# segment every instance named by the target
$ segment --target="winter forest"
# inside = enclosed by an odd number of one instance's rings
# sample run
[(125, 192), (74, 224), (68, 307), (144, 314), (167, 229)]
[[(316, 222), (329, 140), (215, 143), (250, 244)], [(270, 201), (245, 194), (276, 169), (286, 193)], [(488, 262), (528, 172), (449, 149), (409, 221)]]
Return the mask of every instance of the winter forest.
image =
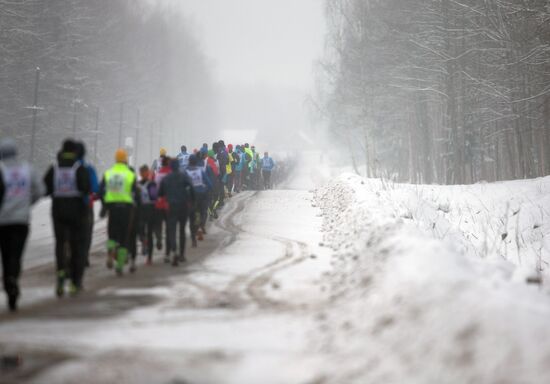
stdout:
[(328, 122), (331, 134), (347, 147), (357, 173), (366, 168), (366, 175), (419, 183), (466, 184), (478, 182), (537, 177), (550, 174), (550, 3), (546, 0), (326, 0), (326, 12), (328, 31), (325, 56), (317, 67), (318, 89), (315, 105), (324, 119)]
[(214, 125), (215, 112), (213, 85), (198, 44), (179, 14), (171, 13), (161, 6), (130, 0), (34, 0), (14, 1), (0, 0), (0, 116), (0, 131), (17, 139), (30, 157), (34, 124), (34, 163), (44, 165), (50, 162), (64, 137), (73, 136), (86, 141), (91, 161), (103, 169), (110, 161), (115, 149), (128, 137), (132, 138), (137, 157), (142, 161), (149, 161), (158, 150), (160, 139), (175, 140), (175, 123), (208, 128)]
[[(459, 184), (543, 176), (550, 174), (550, 6), (546, 0), (513, 1), (443, 0), (326, 0), (325, 7), (327, 26), (325, 53), (316, 66), (317, 90), (314, 95), (315, 113), (327, 124), (329, 133), (349, 152), (349, 160), (360, 174), (419, 183)], [(216, 128), (217, 97), (207, 60), (184, 17), (160, 5), (126, 0), (0, 1), (0, 115), (0, 130), (24, 143), (37, 164), (47, 163), (61, 139), (72, 134), (84, 140), (100, 167), (104, 158), (131, 136), (138, 160), (149, 160), (162, 140), (182, 139), (175, 129), (197, 127), (207, 131)]]

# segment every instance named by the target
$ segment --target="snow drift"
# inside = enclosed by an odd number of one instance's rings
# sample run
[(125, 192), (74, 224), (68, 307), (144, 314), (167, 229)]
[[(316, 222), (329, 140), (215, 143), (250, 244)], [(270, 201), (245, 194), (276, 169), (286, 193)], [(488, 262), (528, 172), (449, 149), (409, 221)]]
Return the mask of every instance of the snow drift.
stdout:
[(318, 314), (326, 336), (319, 347), (336, 353), (341, 369), (325, 371), (328, 382), (411, 383), (443, 382), (448, 383), (532, 383), (550, 382), (550, 330), (547, 324), (550, 313), (550, 298), (536, 286), (526, 284), (522, 270), (544, 269), (548, 255), (547, 233), (549, 228), (545, 213), (549, 204), (550, 179), (484, 185), (448, 187), (397, 185), (345, 174), (324, 188), (316, 189), (314, 203), (321, 208), (324, 219), (325, 245), (335, 250), (329, 289), (334, 306), (331, 311)]

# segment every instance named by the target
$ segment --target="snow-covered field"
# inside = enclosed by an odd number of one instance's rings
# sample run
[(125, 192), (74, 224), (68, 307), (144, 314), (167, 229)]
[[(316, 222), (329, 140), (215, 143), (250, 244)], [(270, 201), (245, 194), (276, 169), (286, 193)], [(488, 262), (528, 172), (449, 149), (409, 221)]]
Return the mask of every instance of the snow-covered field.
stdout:
[(541, 264), (545, 277), (549, 251), (549, 238), (550, 179), (455, 187), (397, 185), (345, 174), (315, 193), (314, 204), (321, 208), (324, 219), (325, 244), (334, 250), (334, 268), (328, 280), (335, 306), (321, 315), (327, 329), (324, 347), (340, 356), (339, 369), (326, 371), (327, 382), (376, 383), (550, 383), (550, 298), (545, 287), (526, 284), (526, 276), (536, 275), (534, 268)]

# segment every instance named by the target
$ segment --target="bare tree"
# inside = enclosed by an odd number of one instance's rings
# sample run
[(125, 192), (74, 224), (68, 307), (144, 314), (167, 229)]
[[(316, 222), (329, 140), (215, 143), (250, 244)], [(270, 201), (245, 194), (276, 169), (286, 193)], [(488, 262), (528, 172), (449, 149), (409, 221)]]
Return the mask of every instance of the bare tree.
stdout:
[(543, 0), (514, 2), (467, 0), (385, 0), (327, 0), (326, 8), (328, 24), (327, 51), (322, 66), (325, 70), (318, 80), (327, 84), (323, 103), (331, 113), (326, 114), (335, 131), (350, 132), (357, 151), (366, 151), (365, 162), (379, 164), (386, 172), (400, 179), (413, 182), (470, 183), (478, 181), (541, 176), (549, 173), (548, 124), (550, 83), (549, 4)]

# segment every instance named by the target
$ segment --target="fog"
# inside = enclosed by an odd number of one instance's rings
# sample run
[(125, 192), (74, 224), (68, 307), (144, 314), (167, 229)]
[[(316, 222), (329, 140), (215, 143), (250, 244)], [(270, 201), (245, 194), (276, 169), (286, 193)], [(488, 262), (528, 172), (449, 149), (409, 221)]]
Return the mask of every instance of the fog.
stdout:
[(467, 184), (484, 181), (539, 177), (550, 174), (550, 70), (550, 10), (548, 1), (454, 1), (394, 0), (376, 1), (354, 0), (326, 0), (327, 30), (327, 47), (319, 75), (320, 90), (316, 101), (328, 123), (333, 140), (344, 146), (357, 173), (372, 177), (386, 177), (405, 182), (420, 183)]
[(297, 130), (310, 130), (311, 126), (305, 101), (314, 86), (313, 64), (322, 54), (324, 31), (323, 3), (319, 0), (241, 0), (235, 1), (213, 0), (183, 0), (178, 2), (181, 11), (190, 18), (194, 30), (206, 55), (218, 88), (219, 104), (219, 132), (229, 140), (242, 140), (238, 131), (258, 131), (258, 135), (249, 140), (257, 140), (264, 149), (275, 148), (279, 150), (300, 144), (296, 134)]
[(0, 36), (0, 83), (4, 87), (0, 96), (1, 134), (15, 137), (22, 147), (22, 153), (41, 168), (53, 161), (63, 139), (73, 137), (87, 144), (90, 160), (103, 170), (111, 161), (116, 147), (125, 146), (131, 152), (132, 164), (149, 163), (163, 146), (173, 155), (177, 154), (182, 143), (192, 149), (223, 137), (227, 142), (254, 141), (263, 149), (286, 149), (291, 144), (298, 146), (293, 134), (311, 128), (304, 102), (311, 92), (313, 81), (313, 63), (322, 53), (324, 33), (323, 7), (321, 1), (195, 0), (89, 1), (76, 0), (66, 3), (0, 1), (0, 22), (3, 29), (10, 32)]
[(174, 156), (182, 143), (191, 148), (222, 138), (229, 143), (252, 141), (262, 150), (279, 151), (299, 149), (311, 144), (311, 137), (323, 137), (358, 174), (417, 183), (469, 183), (544, 176), (550, 173), (550, 77), (549, 73), (550, 13), (547, 1), (534, 1), (532, 6), (490, 1), (461, 2), (335, 0), (113, 0), (50, 2), (37, 0), (20, 2), (0, 0), (0, 21), (3, 33), (0, 37), (0, 129), (3, 135), (14, 136), (30, 159), (39, 166), (52, 162), (63, 138), (74, 137), (87, 143), (92, 161), (102, 168), (109, 164), (116, 147), (125, 146), (130, 150), (133, 164), (151, 162), (163, 146)]

